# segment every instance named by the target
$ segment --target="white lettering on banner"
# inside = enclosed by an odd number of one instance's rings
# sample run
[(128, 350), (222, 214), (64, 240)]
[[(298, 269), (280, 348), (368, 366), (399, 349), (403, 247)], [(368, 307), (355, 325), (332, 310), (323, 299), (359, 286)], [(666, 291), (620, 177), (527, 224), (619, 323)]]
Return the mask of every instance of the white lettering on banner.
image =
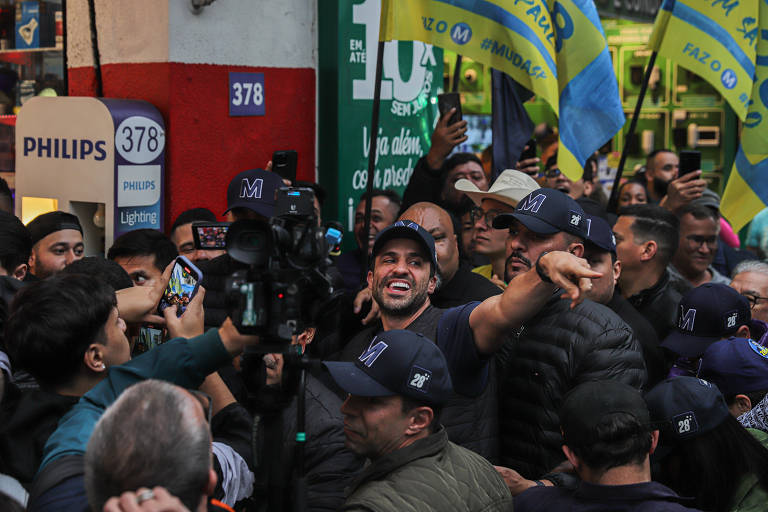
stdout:
[(134, 210), (130, 211), (120, 211), (120, 224), (131, 226), (138, 224), (147, 224), (158, 225), (158, 214), (155, 212), (150, 212), (142, 210)]
[(161, 185), (161, 165), (117, 165), (117, 207), (147, 206), (156, 204), (160, 199)]
[(165, 134), (163, 128), (156, 122), (148, 117), (140, 116), (131, 116), (122, 121), (115, 132), (115, 145), (119, 154), (128, 162), (134, 164), (145, 164), (154, 160), (162, 153), (165, 143)]
[[(381, 100), (386, 101), (394, 99), (402, 103), (413, 102), (419, 98), (426, 83), (432, 83), (432, 73), (427, 71), (426, 67), (436, 65), (433, 46), (419, 41), (409, 42), (413, 48), (413, 58), (410, 73), (401, 74), (398, 61), (399, 41), (385, 42), (382, 66)], [(358, 55), (362, 49), (358, 44), (359, 40), (350, 40), (350, 62), (358, 62), (365, 63), (365, 79), (353, 79), (352, 88), (354, 100), (372, 100), (374, 95), (376, 57), (378, 42), (381, 0), (366, 0), (362, 3), (353, 5), (353, 23), (365, 26), (364, 55)], [(418, 113), (419, 109), (406, 115)], [(402, 76), (407, 76), (408, 80), (404, 81)]]

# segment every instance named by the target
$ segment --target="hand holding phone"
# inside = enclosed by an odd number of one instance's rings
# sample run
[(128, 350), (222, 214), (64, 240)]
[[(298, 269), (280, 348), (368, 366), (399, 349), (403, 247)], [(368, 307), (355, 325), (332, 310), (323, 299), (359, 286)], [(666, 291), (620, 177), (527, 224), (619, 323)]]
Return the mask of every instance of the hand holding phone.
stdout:
[(182, 315), (191, 301), (197, 293), (202, 276), (202, 272), (195, 266), (185, 256), (178, 256), (175, 261), (169, 282), (160, 300), (158, 307), (158, 311), (161, 315), (163, 310), (172, 305), (177, 305), (177, 317)]
[(285, 150), (283, 151), (274, 151), (272, 158), (272, 170), (282, 178), (288, 180), (292, 183), (296, 181), (297, 163), (297, 151), (293, 150)]

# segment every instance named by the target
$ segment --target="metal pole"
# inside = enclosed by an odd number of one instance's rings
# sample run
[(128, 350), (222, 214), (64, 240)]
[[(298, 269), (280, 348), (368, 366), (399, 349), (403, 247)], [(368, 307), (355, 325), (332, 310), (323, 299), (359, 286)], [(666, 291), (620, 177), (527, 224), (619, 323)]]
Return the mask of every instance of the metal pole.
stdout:
[(367, 275), (367, 270), (369, 266), (368, 241), (372, 203), (371, 195), (373, 190), (378, 137), (379, 115), (381, 96), (381, 84), (382, 68), (384, 48), (384, 41), (379, 41), (378, 45), (376, 66), (373, 104), (368, 161), (368, 168), (366, 190), (367, 198), (365, 207), (364, 228), (364, 233), (365, 247), (360, 248), (364, 250), (364, 270), (363, 275)]
[(644, 77), (628, 132), (627, 133), (619, 164), (608, 204), (607, 211), (612, 212), (617, 212), (618, 200), (618, 192), (619, 186), (627, 156), (628, 141), (633, 135), (635, 131), (641, 108), (647, 89), (648, 84), (657, 55), (655, 50), (651, 55), (647, 64)]

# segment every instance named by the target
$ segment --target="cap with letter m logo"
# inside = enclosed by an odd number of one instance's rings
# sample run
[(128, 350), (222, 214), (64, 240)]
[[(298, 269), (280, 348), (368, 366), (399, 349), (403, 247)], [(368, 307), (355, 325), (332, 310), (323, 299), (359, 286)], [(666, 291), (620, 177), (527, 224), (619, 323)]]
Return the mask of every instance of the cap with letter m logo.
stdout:
[(694, 332), (695, 319), (697, 310), (693, 308), (689, 309), (686, 311), (684, 310), (684, 306), (680, 305), (681, 310), (679, 319), (678, 324), (679, 329), (685, 331)]
[(247, 178), (243, 178), (241, 184), (240, 194), (240, 198), (247, 198), (260, 199), (262, 194), (263, 179), (256, 179), (252, 181)]
[(530, 194), (521, 201), (517, 206), (517, 210), (522, 211), (528, 211), (534, 213), (538, 213), (539, 209), (543, 204), (546, 199), (546, 195), (540, 193), (535, 195)]

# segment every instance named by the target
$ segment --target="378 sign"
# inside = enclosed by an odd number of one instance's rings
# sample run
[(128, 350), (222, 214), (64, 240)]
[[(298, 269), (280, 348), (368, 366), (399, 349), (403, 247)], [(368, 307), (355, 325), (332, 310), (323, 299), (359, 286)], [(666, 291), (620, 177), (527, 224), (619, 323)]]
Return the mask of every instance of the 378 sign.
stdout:
[(229, 116), (261, 116), (265, 115), (265, 98), (264, 73), (255, 73), (229, 72)]

